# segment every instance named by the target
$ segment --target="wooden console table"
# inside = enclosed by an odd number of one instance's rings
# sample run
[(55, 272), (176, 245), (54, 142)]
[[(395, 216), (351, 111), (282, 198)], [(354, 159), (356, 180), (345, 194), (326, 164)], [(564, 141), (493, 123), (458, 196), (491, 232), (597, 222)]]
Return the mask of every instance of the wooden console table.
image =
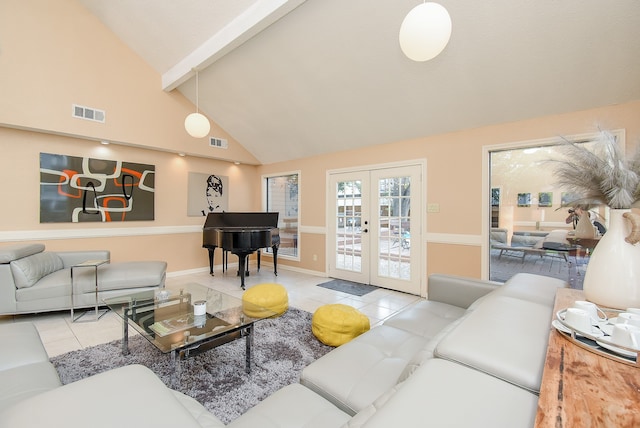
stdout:
[[(550, 334), (535, 425), (536, 428), (548, 427), (557, 428), (592, 427), (640, 427), (640, 368), (628, 365), (597, 355), (574, 344), (560, 334), (550, 325)], [(584, 300), (584, 291), (572, 289), (559, 289), (556, 295), (554, 314), (558, 311), (571, 306), (575, 300)]]

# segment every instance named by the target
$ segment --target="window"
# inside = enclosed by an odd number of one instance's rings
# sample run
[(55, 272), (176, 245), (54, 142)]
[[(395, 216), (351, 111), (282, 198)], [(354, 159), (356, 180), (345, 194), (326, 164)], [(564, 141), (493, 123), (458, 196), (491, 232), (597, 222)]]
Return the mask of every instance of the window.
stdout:
[[(299, 199), (299, 194), (298, 190), (299, 182), (299, 172), (282, 175), (277, 175), (265, 177), (265, 186), (266, 208), (268, 212), (279, 212), (278, 226), (280, 230), (280, 244), (278, 252), (278, 256), (298, 257)], [(265, 251), (272, 252), (271, 247)]]

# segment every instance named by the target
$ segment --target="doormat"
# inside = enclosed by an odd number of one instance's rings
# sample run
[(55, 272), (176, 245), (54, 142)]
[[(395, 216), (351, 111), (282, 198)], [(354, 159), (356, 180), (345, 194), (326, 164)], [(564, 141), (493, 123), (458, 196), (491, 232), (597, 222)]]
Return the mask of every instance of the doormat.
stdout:
[(317, 285), (320, 287), (342, 292), (357, 296), (362, 296), (379, 288), (374, 286), (338, 279), (333, 280)]

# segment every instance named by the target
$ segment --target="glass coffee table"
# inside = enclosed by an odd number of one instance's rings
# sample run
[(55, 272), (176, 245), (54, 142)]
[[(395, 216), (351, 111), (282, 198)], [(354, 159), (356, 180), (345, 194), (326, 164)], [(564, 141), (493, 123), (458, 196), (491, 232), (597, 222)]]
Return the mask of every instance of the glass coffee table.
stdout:
[(123, 319), (122, 351), (125, 355), (129, 353), (128, 345), (129, 325), (163, 353), (170, 353), (173, 369), (171, 383), (175, 384), (180, 375), (180, 360), (208, 350), (244, 336), (246, 341), (245, 371), (249, 374), (251, 370), (251, 349), (253, 342), (253, 326), (256, 321), (275, 315), (273, 311), (253, 305), (249, 308), (251, 313), (262, 313), (260, 317), (248, 317), (243, 310), (243, 305), (250, 305), (240, 299), (198, 284), (187, 284), (175, 290), (164, 289), (134, 293), (106, 299), (104, 303)]

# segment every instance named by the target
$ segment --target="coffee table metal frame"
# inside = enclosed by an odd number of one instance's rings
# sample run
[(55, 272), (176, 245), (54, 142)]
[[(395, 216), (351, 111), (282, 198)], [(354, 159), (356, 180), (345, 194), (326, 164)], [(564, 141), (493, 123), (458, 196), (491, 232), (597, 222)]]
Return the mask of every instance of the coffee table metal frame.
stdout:
[[(167, 335), (179, 336), (181, 331), (184, 339), (168, 344), (162, 342), (162, 335), (149, 326), (140, 325), (140, 320), (145, 317), (160, 322), (167, 321), (161, 316), (156, 320), (156, 311), (181, 305), (185, 309), (174, 312), (174, 319), (176, 313), (193, 321), (193, 315), (192, 294), (183, 290), (170, 292), (165, 296), (158, 298), (159, 292), (147, 291), (106, 299), (107, 306), (120, 316), (123, 320), (122, 354), (126, 356), (129, 352), (128, 342), (130, 325), (163, 353), (170, 353), (173, 370), (170, 383), (175, 386), (181, 374), (181, 360), (239, 338), (245, 337), (245, 373), (251, 373), (251, 350), (254, 339), (254, 322), (276, 314), (265, 309), (265, 316), (260, 318), (247, 317), (242, 311), (241, 300), (207, 288), (207, 293), (213, 293), (231, 300), (237, 300), (237, 306), (231, 309), (237, 318), (233, 324), (224, 321), (224, 312), (210, 314), (208, 307), (206, 318), (207, 325), (199, 326), (192, 322), (186, 324), (173, 330), (168, 330)], [(191, 335), (191, 329), (197, 330), (200, 334), (196, 336)], [(202, 331), (210, 329), (212, 324), (218, 324), (208, 331)]]

